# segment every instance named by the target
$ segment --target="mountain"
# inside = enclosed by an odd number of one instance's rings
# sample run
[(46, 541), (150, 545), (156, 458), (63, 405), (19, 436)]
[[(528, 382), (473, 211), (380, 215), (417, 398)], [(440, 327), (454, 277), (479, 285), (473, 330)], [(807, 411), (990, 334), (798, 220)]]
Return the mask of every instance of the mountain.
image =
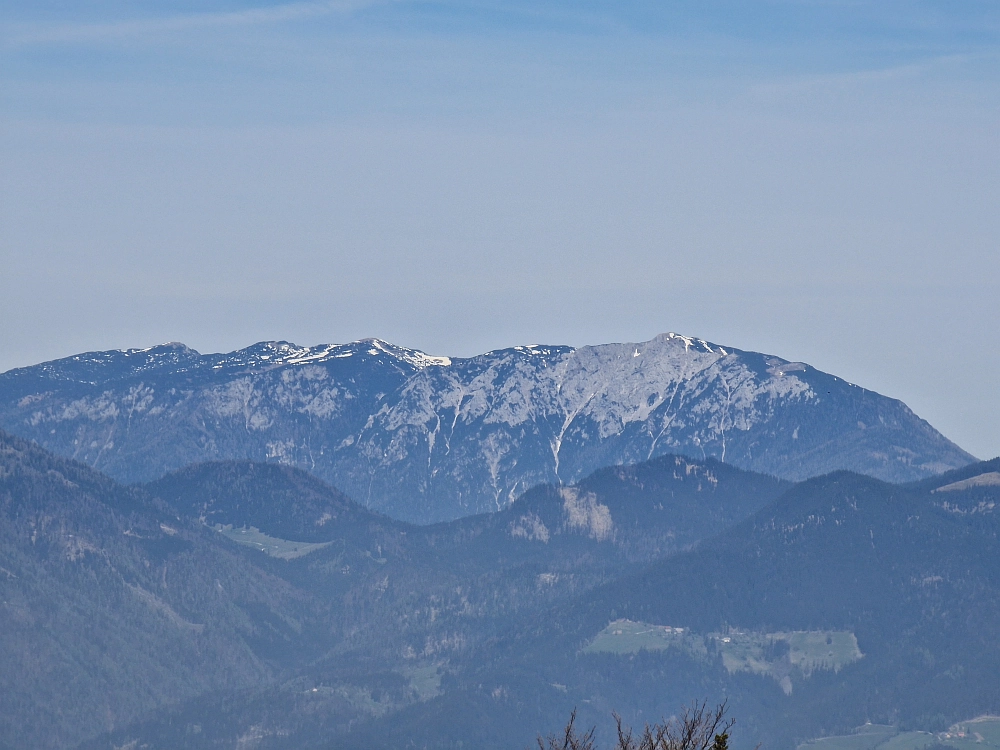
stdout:
[[(53, 456), (22, 440), (0, 433), (0, 705), (0, 747), (66, 748), (88, 736), (129, 724), (155, 708), (207, 693), (241, 690), (270, 683), (286, 674), (291, 664), (324, 647), (329, 612), (265, 567), (257, 566), (238, 546), (184, 518), (142, 490), (123, 487), (83, 465)], [(293, 637), (299, 654), (292, 660), (286, 648)]]
[(585, 544), (590, 558), (601, 556), (597, 549), (608, 549), (604, 554), (618, 561), (645, 562), (678, 552), (746, 518), (782, 494), (792, 483), (772, 477), (741, 470), (711, 458), (700, 462), (681, 456), (668, 455), (633, 465), (606, 467), (574, 484), (565, 486), (542, 485), (531, 489), (501, 512), (465, 519), (424, 530), (428, 535), (438, 528), (459, 533), (476, 526), (482, 538), (499, 537), (509, 546), (513, 540), (532, 548), (554, 547), (568, 541), (576, 545)]
[(426, 526), (414, 526), (372, 513), (305, 472), (290, 467), (246, 462), (212, 462), (182, 469), (143, 487), (189, 520), (209, 524), (229, 538), (283, 559), (282, 576), (306, 592), (351, 610), (351, 647), (397, 653), (426, 650), (426, 643), (447, 637), (467, 645), (479, 640), (512, 613), (530, 610), (589, 588), (630, 567), (679, 550), (753, 514), (791, 486), (789, 482), (740, 470), (711, 459), (703, 463), (676, 456), (665, 456), (638, 465), (600, 470), (573, 486), (537, 486), (502, 511)]
[[(553, 715), (578, 706), (581, 725), (605, 724), (612, 709), (632, 724), (669, 714), (692, 697), (729, 701), (743, 745), (787, 748), (816, 735), (843, 733), (868, 721), (927, 731), (943, 731), (950, 723), (1000, 709), (1000, 486), (997, 460), (954, 472), (923, 486), (900, 487), (842, 471), (801, 483), (750, 518), (686, 552), (662, 559), (593, 589), (526, 626), (511, 631), (493, 650), (490, 659), (468, 664), (449, 695), (438, 698), (435, 720), (439, 747), (454, 746), (459, 739), (485, 746), (523, 746), (532, 738), (522, 724), (537, 727)], [(412, 732), (430, 733), (426, 714), (363, 727), (337, 747), (359, 747), (379, 736), (390, 747)]]
[(929, 730), (1000, 707), (995, 673), (1000, 669), (999, 461), (981, 463), (903, 486), (841, 471), (795, 485), (718, 462), (668, 455), (635, 465), (604, 468), (571, 485), (535, 487), (501, 511), (418, 527), (374, 513), (299, 468), (226, 460), (190, 466), (142, 486), (125, 487), (81, 464), (55, 456), (18, 438), (0, 436), (0, 746), (115, 748), (256, 748), (525, 746), (537, 731), (557, 730), (575, 705), (584, 724), (601, 723), (616, 709), (632, 724), (666, 715), (691, 698), (727, 699), (740, 722), (734, 748), (762, 741), (779, 750), (816, 735), (842, 732), (867, 720)]
[(604, 466), (634, 463), (670, 453), (701, 459), (712, 457), (741, 468), (794, 480), (844, 468), (892, 481), (913, 481), (975, 461), (901, 404), (803, 364), (666, 333), (647, 342), (586, 347), (522, 346), (463, 359), (430, 356), (375, 340), (304, 348), (281, 342), (262, 343), (233, 353), (202, 355), (178, 343), (140, 350), (89, 353), (0, 374), (0, 427), (126, 482), (146, 482), (192, 463), (230, 459), (268, 461), (304, 468), (370, 508), (405, 520), (426, 523), (503, 509), (532, 485), (573, 483)]
[[(963, 493), (922, 493), (845, 472), (838, 472), (799, 484), (752, 518), (728, 530), (694, 553), (657, 562), (638, 575), (594, 594), (589, 606), (596, 612), (615, 609), (621, 616), (650, 621), (668, 621), (703, 630), (726, 624), (749, 627), (771, 626), (795, 629), (856, 627), (866, 622), (889, 637), (928, 614), (947, 619), (959, 613), (937, 606), (939, 602), (984, 596), (982, 588), (1000, 585), (1000, 545), (993, 522), (997, 509), (977, 500), (968, 507)], [(999, 599), (987, 605), (992, 613)], [(700, 580), (702, 585), (690, 586), (690, 580)]]
[[(172, 736), (166, 747), (212, 747), (245, 744), (269, 722), (277, 727), (273, 738), (332, 737), (372, 718), (420, 707), (446, 691), (453, 667), (474, 654), (488, 653), (499, 632), (665, 552), (677, 550), (755, 512), (786, 490), (789, 483), (722, 464), (669, 456), (640, 465), (602, 470), (575, 486), (537, 488), (503, 511), (420, 528), (373, 513), (306, 472), (288, 466), (241, 461), (211, 462), (187, 467), (146, 485), (125, 487), (82, 464), (53, 455), (21, 439), (0, 433), (0, 747), (66, 747), (108, 731), (124, 746), (141, 731)], [(198, 715), (194, 722), (159, 724), (156, 716)]]
[(285, 465), (257, 463), (246, 461), (196, 463), (144, 485), (149, 493), (163, 500), (181, 515), (209, 526), (253, 527), (273, 537), (309, 543), (323, 543), (343, 536), (349, 528), (367, 527), (373, 530), (384, 528), (387, 533), (397, 533), (408, 526), (367, 510), (339, 491), (306, 472)]
[[(792, 486), (719, 464), (666, 456), (638, 466), (605, 468), (574, 486), (570, 502), (557, 488), (537, 488), (500, 513), (407, 530), (408, 551), (383, 563), (387, 584), (367, 602), (365, 636), (353, 640), (354, 651), (318, 660), (289, 680), (238, 699), (219, 697), (167, 708), (140, 723), (87, 744), (88, 750), (127, 746), (212, 748), (240, 746), (250, 738), (267, 748), (525, 747), (538, 732), (557, 731), (575, 706), (582, 726), (609, 727), (613, 709), (633, 725), (667, 716), (692, 699), (726, 700), (738, 721), (732, 747), (785, 749), (818, 735), (839, 734), (868, 721), (937, 732), (961, 718), (1000, 710), (1000, 565), (998, 461), (982, 463), (904, 487), (841, 471)], [(670, 523), (657, 523), (661, 506), (675, 519), (687, 508), (712, 507), (694, 525), (715, 535), (671, 548)], [(643, 561), (620, 561), (645, 526), (662, 541)], [(288, 562), (321, 589), (324, 550)], [(583, 496), (608, 510), (589, 513), (587, 525), (573, 522)], [(346, 723), (336, 701), (345, 695), (365, 708)], [(762, 492), (753, 499), (749, 489), (755, 481)], [(629, 509), (642, 522), (627, 523)]]

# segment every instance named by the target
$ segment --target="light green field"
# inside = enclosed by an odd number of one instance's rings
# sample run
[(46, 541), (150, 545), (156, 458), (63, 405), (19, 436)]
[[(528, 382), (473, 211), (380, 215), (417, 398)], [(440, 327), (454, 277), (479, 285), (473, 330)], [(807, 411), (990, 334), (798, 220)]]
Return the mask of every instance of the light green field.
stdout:
[(440, 667), (436, 665), (430, 665), (403, 669), (403, 675), (409, 680), (410, 686), (418, 701), (426, 701), (439, 695), (442, 676)]
[(960, 750), (1000, 750), (1000, 717), (985, 716), (955, 724), (945, 732), (934, 734), (927, 732), (912, 732), (896, 733), (895, 728), (882, 725), (865, 725), (849, 735), (834, 736), (816, 739), (799, 745), (798, 750), (921, 750), (933, 744), (941, 744)]
[(687, 629), (671, 628), (623, 619), (612, 622), (603, 630), (583, 649), (583, 653), (612, 653), (621, 654), (636, 653), (641, 650), (661, 650), (669, 648), (681, 648), (687, 651), (698, 651), (700, 646), (700, 654), (708, 654), (701, 636), (694, 637)]
[(230, 525), (223, 526), (217, 525), (215, 530), (237, 543), (258, 549), (273, 557), (287, 560), (297, 558), (319, 549), (329, 546), (332, 542), (320, 543), (297, 542), (269, 536), (261, 532), (255, 527), (235, 529)]
[(826, 737), (813, 740), (798, 746), (798, 750), (872, 750), (897, 735), (895, 728), (887, 725), (874, 725), (870, 724), (861, 727), (852, 734)]
[(792, 632), (769, 634), (769, 638), (785, 640), (790, 646), (789, 656), (791, 664), (797, 667), (806, 675), (817, 669), (830, 669), (837, 671), (844, 666), (863, 657), (855, 635), (848, 631), (796, 631)]
[(854, 634), (846, 631), (801, 631), (768, 633), (735, 631), (724, 633), (695, 634), (685, 629), (624, 620), (613, 621), (583, 649), (583, 653), (605, 653), (626, 654), (646, 650), (680, 649), (696, 657), (707, 657), (710, 652), (721, 654), (724, 665), (728, 672), (745, 671), (769, 675), (778, 680), (786, 694), (792, 692), (791, 676), (806, 677), (819, 668), (836, 670), (863, 657)]
[(938, 741), (936, 735), (928, 732), (904, 732), (891, 737), (879, 746), (879, 750), (920, 750)]
[(1000, 717), (992, 716), (984, 716), (976, 719), (960, 722), (952, 726), (944, 733), (938, 735), (939, 741), (960, 750), (989, 750), (994, 747), (1000, 750)]

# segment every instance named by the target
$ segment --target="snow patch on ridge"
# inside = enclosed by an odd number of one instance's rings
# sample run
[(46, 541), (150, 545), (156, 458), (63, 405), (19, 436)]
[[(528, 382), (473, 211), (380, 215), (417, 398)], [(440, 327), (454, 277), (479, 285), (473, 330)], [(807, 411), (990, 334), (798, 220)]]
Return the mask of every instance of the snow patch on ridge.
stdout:
[(450, 366), (452, 362), (451, 358), (428, 355), (418, 350), (400, 347), (378, 339), (365, 339), (363, 343), (369, 343), (376, 349), (419, 368), (435, 366)]

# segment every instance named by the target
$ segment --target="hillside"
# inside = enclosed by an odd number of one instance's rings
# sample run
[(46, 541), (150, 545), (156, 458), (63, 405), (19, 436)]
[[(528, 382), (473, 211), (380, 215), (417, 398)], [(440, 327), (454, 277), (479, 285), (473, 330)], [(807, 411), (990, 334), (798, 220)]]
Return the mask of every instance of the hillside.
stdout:
[(604, 723), (613, 709), (635, 724), (696, 697), (730, 700), (744, 739), (782, 749), (822, 734), (843, 732), (868, 720), (926, 732), (998, 707), (1000, 587), (995, 460), (903, 487), (842, 471), (796, 485), (715, 462), (669, 455), (631, 466), (603, 468), (573, 485), (536, 487), (502, 511), (429, 526), (412, 526), (371, 512), (314, 477), (293, 467), (237, 461), (194, 465), (142, 487), (129, 487), (7, 435), (0, 449), (0, 563), (3, 609), (0, 745), (60, 748), (99, 734), (85, 747), (218, 748), (384, 747), (523, 746), (578, 706), (584, 723)]
[[(753, 517), (688, 552), (657, 561), (644, 570), (619, 577), (525, 627), (510, 632), (489, 661), (469, 662), (454, 694), (440, 698), (435, 726), (448, 735), (435, 746), (446, 747), (464, 735), (487, 745), (525, 744), (531, 737), (503, 728), (519, 714), (537, 725), (556, 712), (578, 706), (583, 724), (603, 723), (612, 709), (633, 723), (668, 713), (692, 695), (728, 701), (741, 720), (744, 742), (786, 748), (817, 735), (843, 732), (871, 720), (911, 730), (941, 731), (952, 722), (1000, 709), (1000, 603), (1000, 540), (995, 516), (1000, 487), (992, 485), (938, 492), (899, 487), (843, 472), (800, 483)], [(382, 722), (357, 734), (358, 748), (383, 732), (398, 742), (412, 727)], [(986, 462), (961, 472), (975, 478), (996, 470), (995, 462)], [(463, 715), (495, 717), (486, 729), (460, 719)], [(492, 690), (510, 697), (498, 703)]]
[[(226, 746), (268, 721), (290, 737), (341, 735), (346, 726), (423, 706), (448, 692), (451, 674), (476, 653), (489, 653), (501, 632), (622, 573), (637, 563), (680, 548), (763, 507), (786, 488), (788, 483), (714, 463), (667, 456), (642, 465), (602, 470), (576, 486), (537, 489), (505, 511), (427, 527), (415, 527), (372, 513), (304, 471), (274, 464), (215, 462), (188, 467), (142, 487), (124, 487), (83, 465), (57, 457), (14, 437), (0, 435), (0, 588), (3, 597), (0, 692), (4, 707), (0, 746), (65, 747), (100, 732), (129, 733), (145, 719), (155, 737), (166, 731), (153, 717), (167, 711), (191, 712), (205, 747)], [(185, 734), (166, 746), (200, 746)], [(544, 539), (526, 515), (545, 525)]]
[[(819, 735), (841, 733), (869, 721), (893, 724), (897, 731), (941, 731), (954, 721), (1000, 708), (995, 675), (1000, 664), (998, 540), (993, 515), (1000, 487), (973, 483), (971, 491), (895, 486), (853, 474), (837, 473), (788, 488), (749, 518), (685, 551), (644, 564), (602, 569), (594, 554), (615, 546), (572, 524), (558, 492), (537, 489), (491, 520), (507, 516), (507, 533), (530, 506), (550, 531), (548, 544), (517, 533), (515, 546), (502, 542), (503, 522), (489, 527), (472, 518), (423, 529), (441, 564), (422, 567), (398, 589), (390, 582), (374, 623), (409, 613), (377, 638), (412, 627), (407, 669), (387, 668), (391, 654), (385, 651), (367, 667), (381, 681), (361, 691), (368, 701), (379, 695), (387, 712), (373, 709), (345, 733), (324, 722), (324, 693), (343, 693), (347, 662), (332, 658), (309, 669), (309, 701), (301, 701), (298, 681), (259, 694), (251, 701), (188, 705), (88, 747), (105, 748), (138, 738), (154, 747), (173, 747), (191, 726), (215, 727), (231, 741), (255, 722), (271, 733), (273, 747), (391, 748), (400, 746), (505, 748), (527, 746), (537, 731), (555, 730), (575, 706), (584, 725), (605, 725), (613, 709), (634, 724), (670, 713), (693, 696), (728, 701), (739, 721), (734, 748), (752, 747), (759, 739), (780, 750)], [(582, 482), (613, 517), (630, 490), (661, 485), (646, 507), (658, 510), (685, 482), (667, 481), (686, 460), (673, 457), (627, 470), (609, 468)], [(564, 583), (565, 570), (554, 573), (559, 560), (570, 560), (569, 570), (594, 572), (591, 585), (538, 586), (538, 573)], [(947, 484), (990, 474), (996, 465), (990, 461), (941, 479)], [(399, 601), (419, 602), (426, 595), (421, 623)], [(720, 467), (701, 466), (676, 473), (687, 480)], [(698, 493), (696, 479), (678, 497), (680, 508)], [(392, 699), (421, 685), (425, 691), (415, 702)], [(976, 492), (994, 492), (987, 502)], [(602, 493), (593, 487), (611, 481)]]
[(159, 706), (206, 693), (244, 689), (274, 681), (289, 667), (287, 645), (294, 636), (304, 658), (323, 639), (323, 611), (285, 581), (253, 563), (236, 546), (181, 517), (140, 490), (123, 487), (81, 465), (52, 456), (26, 442), (0, 433), (0, 686), (3, 708), (0, 724), (0, 741), (13, 747), (64, 748), (84, 737), (129, 723)]

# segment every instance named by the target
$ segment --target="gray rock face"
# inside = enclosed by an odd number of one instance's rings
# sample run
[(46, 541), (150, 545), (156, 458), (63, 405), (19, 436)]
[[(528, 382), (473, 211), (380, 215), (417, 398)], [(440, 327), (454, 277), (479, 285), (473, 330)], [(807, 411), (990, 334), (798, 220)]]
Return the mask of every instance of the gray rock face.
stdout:
[(148, 481), (194, 461), (241, 458), (274, 461), (307, 469), (374, 509), (408, 520), (428, 523), (503, 508), (526, 489), (541, 482), (570, 483), (603, 466), (640, 461), (668, 453), (717, 458), (743, 468), (796, 480), (838, 469), (848, 469), (891, 481), (916, 480), (975, 460), (900, 403), (799, 363), (668, 333), (647, 342), (581, 347), (522, 346), (464, 359), (435, 357), (375, 340), (307, 348), (271, 341), (232, 353), (203, 355), (177, 343), (146, 349), (86, 354), (0, 374), (0, 427), (126, 481)]

